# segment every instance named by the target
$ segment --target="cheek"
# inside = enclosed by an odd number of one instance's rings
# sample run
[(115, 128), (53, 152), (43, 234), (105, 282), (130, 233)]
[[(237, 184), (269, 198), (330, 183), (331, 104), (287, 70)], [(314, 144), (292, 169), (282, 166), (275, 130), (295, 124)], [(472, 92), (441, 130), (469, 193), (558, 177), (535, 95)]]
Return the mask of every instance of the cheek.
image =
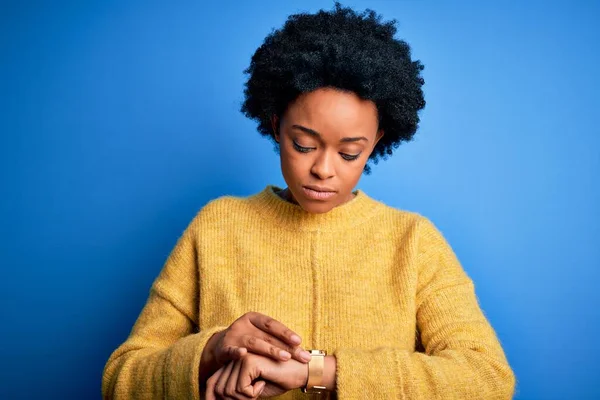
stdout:
[(344, 191), (348, 193), (354, 189), (358, 183), (363, 173), (365, 163), (359, 162), (353, 163), (348, 163), (352, 165), (346, 165), (338, 171), (338, 177), (341, 182), (343, 182)]
[(363, 169), (355, 169), (357, 168), (353, 169), (351, 173), (349, 173), (344, 177), (344, 181), (347, 183), (351, 190), (356, 186), (362, 175)]
[(338, 170), (338, 175), (343, 176), (345, 180), (350, 181), (358, 181), (362, 175), (364, 170), (365, 162), (357, 160), (353, 162), (344, 161), (340, 164), (340, 168)]
[(290, 151), (289, 149), (280, 149), (280, 154), (282, 171), (287, 177), (291, 177), (300, 176), (305, 164), (307, 163), (307, 157), (301, 157), (302, 155), (294, 151)]

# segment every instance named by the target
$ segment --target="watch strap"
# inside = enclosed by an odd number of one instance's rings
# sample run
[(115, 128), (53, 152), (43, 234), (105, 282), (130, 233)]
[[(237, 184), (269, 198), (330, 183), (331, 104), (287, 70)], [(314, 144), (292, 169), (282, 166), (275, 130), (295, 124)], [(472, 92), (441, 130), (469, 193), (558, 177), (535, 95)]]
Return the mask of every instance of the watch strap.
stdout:
[(308, 364), (308, 378), (306, 386), (302, 390), (303, 393), (320, 393), (326, 390), (325, 386), (323, 385), (323, 381), (325, 362), (326, 351), (322, 350), (308, 350), (311, 355), (311, 359)]

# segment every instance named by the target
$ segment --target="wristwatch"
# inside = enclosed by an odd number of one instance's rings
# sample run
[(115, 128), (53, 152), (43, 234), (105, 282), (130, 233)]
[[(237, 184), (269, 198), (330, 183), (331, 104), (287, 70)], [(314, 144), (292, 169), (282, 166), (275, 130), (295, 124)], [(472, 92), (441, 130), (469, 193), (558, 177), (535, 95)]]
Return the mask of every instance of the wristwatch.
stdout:
[(317, 393), (322, 393), (327, 389), (323, 384), (324, 367), (325, 361), (326, 351), (322, 350), (307, 350), (311, 355), (311, 359), (308, 364), (308, 378), (306, 386), (302, 390), (303, 393), (313, 394)]

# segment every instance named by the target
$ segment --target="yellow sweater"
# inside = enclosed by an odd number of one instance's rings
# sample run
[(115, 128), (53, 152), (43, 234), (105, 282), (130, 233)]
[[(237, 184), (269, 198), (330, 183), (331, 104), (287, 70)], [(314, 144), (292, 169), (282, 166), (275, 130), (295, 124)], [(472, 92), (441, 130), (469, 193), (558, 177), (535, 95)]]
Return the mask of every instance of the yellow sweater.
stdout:
[[(201, 397), (198, 379), (200, 358), (204, 346), (212, 334), (227, 327), (237, 318), (248, 311), (258, 311), (283, 322), (303, 338), (303, 347), (323, 349), (337, 358), (337, 394), (339, 399), (507, 399), (513, 396), (515, 378), (494, 331), (479, 307), (472, 280), (467, 276), (449, 245), (431, 222), (418, 214), (394, 209), (372, 199), (359, 189), (354, 199), (324, 214), (310, 214), (278, 197), (269, 185), (265, 190), (247, 198), (224, 197), (210, 202), (197, 214), (178, 241), (151, 289), (149, 297), (127, 340), (112, 353), (104, 369), (102, 388), (104, 398), (130, 399), (149, 398), (197, 399)], [(305, 399), (306, 395), (295, 389), (277, 398)]]

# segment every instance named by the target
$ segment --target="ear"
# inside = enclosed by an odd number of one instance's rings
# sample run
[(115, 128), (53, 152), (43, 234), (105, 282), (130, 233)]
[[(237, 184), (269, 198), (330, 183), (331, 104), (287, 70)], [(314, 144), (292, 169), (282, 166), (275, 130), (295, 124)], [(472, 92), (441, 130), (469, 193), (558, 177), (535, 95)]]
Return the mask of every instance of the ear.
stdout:
[(376, 137), (373, 146), (370, 150), (369, 157), (373, 152), (377, 144), (382, 137), (383, 137), (384, 133), (383, 129), (379, 129), (376, 135)]
[(374, 146), (375, 148), (375, 146), (383, 136), (384, 135), (384, 131), (381, 129), (379, 129), (376, 135)]
[(279, 128), (279, 119), (277, 115), (272, 115), (271, 118), (271, 122), (273, 133), (273, 135), (277, 143), (279, 143), (280, 139)]

